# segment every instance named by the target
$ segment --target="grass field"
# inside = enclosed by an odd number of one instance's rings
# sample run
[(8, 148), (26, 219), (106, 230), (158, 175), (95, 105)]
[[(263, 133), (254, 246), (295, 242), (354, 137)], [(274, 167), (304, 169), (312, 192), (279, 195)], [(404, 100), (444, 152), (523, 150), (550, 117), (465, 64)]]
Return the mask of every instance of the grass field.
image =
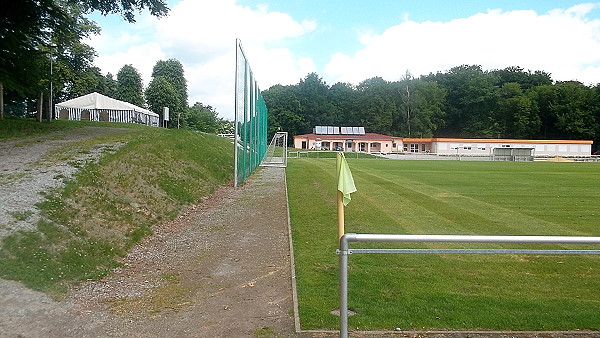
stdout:
[[(419, 255), (363, 254), (349, 256), (349, 307), (358, 313), (348, 319), (350, 329), (404, 329), (581, 330), (600, 330), (600, 256), (486, 255)], [(346, 232), (367, 233), (600, 236), (600, 165), (592, 163), (547, 163), (348, 160), (358, 190), (346, 210)], [(339, 306), (338, 287), (335, 172), (335, 159), (294, 159), (289, 161), (287, 176), (294, 245), (301, 325), (303, 329), (338, 328), (339, 317), (329, 313)], [(563, 245), (469, 245), (430, 243), (405, 245), (401, 247), (468, 248), (571, 248)], [(359, 243), (350, 247), (389, 247), (393, 245)]]

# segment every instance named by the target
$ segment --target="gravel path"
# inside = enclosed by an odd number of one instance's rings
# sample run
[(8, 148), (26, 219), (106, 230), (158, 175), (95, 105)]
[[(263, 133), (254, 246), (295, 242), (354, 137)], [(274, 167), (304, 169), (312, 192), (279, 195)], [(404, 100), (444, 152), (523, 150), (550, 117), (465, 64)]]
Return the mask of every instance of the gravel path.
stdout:
[(113, 149), (113, 145), (99, 145), (91, 151), (83, 153), (77, 153), (62, 160), (48, 157), (51, 152), (75, 142), (84, 140), (89, 138), (123, 131), (126, 129), (86, 127), (37, 137), (0, 142), (0, 239), (18, 230), (35, 230), (35, 225), (39, 218), (35, 204), (44, 200), (40, 192), (47, 192), (63, 186), (65, 180), (71, 178), (76, 171), (79, 163), (97, 159), (107, 147)]
[[(30, 290), (13, 281), (0, 280), (0, 337), (188, 337), (286, 337), (295, 335), (291, 283), (287, 204), (284, 168), (262, 168), (240, 188), (223, 187), (203, 203), (188, 209), (177, 220), (155, 227), (155, 233), (131, 251), (123, 261), (123, 266), (101, 281), (89, 282), (72, 288), (67, 299), (57, 302), (41, 293)], [(41, 200), (39, 193), (60, 186), (76, 169), (68, 163), (54, 163), (49, 167), (40, 160), (49, 152), (68, 143), (93, 136), (89, 131), (66, 135), (55, 135), (51, 138), (13, 141), (0, 143), (0, 199), (0, 227), (5, 235), (18, 229), (33, 229), (34, 214), (17, 221), (14, 215), (35, 210), (34, 204)], [(97, 158), (98, 154), (87, 153), (83, 159)]]

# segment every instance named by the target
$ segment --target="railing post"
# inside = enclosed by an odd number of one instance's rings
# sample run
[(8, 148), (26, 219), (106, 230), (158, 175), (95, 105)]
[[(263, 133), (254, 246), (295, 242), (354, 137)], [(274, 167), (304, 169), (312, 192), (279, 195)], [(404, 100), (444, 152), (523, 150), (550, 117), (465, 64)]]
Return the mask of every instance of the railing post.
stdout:
[(339, 245), (340, 249), (339, 256), (339, 281), (340, 303), (339, 312), (340, 310), (340, 338), (347, 338), (348, 336), (348, 265), (348, 244), (347, 235), (343, 235), (340, 239), (340, 243)]

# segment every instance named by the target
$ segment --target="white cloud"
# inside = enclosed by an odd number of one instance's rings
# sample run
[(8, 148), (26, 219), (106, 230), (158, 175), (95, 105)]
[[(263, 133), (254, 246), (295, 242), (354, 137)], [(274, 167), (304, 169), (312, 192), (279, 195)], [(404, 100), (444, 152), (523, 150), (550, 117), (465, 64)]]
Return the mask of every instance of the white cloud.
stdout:
[(517, 66), (532, 70), (541, 70), (549, 72), (555, 80), (577, 80), (587, 83), (600, 83), (600, 20), (591, 20), (585, 16), (599, 4), (583, 4), (564, 10), (554, 10), (546, 14), (539, 14), (531, 10), (506, 11), (494, 10), (446, 22), (416, 22), (407, 20), (378, 34), (365, 34), (359, 37), (362, 48), (351, 55), (336, 53), (325, 67), (326, 76), (334, 82), (339, 81), (356, 83), (374, 76), (380, 76), (388, 80), (399, 80), (408, 69), (414, 75), (433, 73), (464, 64), (482, 65), (485, 70)]
[[(235, 0), (183, 0), (172, 7), (169, 16), (158, 20), (146, 15), (139, 18), (143, 25), (131, 27), (134, 32), (105, 33), (89, 42), (101, 52), (95, 63), (105, 71), (115, 74), (125, 64), (133, 64), (142, 74), (145, 84), (150, 80), (152, 69), (157, 60), (175, 58), (182, 62), (187, 80), (190, 103), (198, 101), (215, 107), (221, 116), (232, 119), (234, 98), (235, 44), (236, 37), (242, 40), (243, 47), (260, 87), (265, 89), (275, 84), (294, 84), (303, 76), (315, 69), (312, 60), (296, 56), (289, 50), (280, 46), (288, 39), (302, 36), (316, 28), (316, 23), (311, 21), (296, 21), (289, 14), (271, 11), (265, 6), (254, 8), (237, 5)], [(123, 52), (106, 55), (102, 53), (102, 48), (128, 42), (139, 42), (134, 46), (128, 48)], [(153, 41), (138, 40), (137, 28), (144, 30), (144, 34), (149, 34), (150, 26), (152, 30)]]
[(163, 52), (158, 44), (153, 42), (131, 47), (125, 52), (120, 52), (110, 55), (104, 55), (97, 58), (95, 64), (105, 72), (109, 72), (113, 75), (115, 79), (118, 72), (124, 65), (131, 64), (140, 72), (145, 85), (147, 85), (151, 77), (152, 69), (157, 60), (165, 59), (165, 53)]

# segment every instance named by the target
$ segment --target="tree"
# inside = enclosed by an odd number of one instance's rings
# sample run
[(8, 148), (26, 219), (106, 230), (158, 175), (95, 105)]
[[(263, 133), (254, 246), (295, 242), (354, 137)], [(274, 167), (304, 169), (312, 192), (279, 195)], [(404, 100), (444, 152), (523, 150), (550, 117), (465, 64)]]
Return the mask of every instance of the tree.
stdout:
[(449, 72), (443, 74), (439, 73), (434, 76), (428, 76), (427, 79), (441, 84), (447, 89), (447, 117), (445, 127), (441, 134), (448, 136), (493, 137), (497, 137), (500, 132), (500, 125), (493, 114), (498, 97), (498, 79), (497, 75), (485, 72), (477, 65), (463, 65), (451, 68)]
[[(146, 97), (149, 109), (160, 116), (162, 121), (164, 120), (163, 111), (163, 107), (168, 107), (172, 109), (179, 106), (179, 100), (177, 92), (170, 82), (164, 76), (157, 76), (151, 81), (146, 90)], [(177, 126), (178, 121), (176, 117), (170, 117), (169, 126), (172, 128)]]
[(198, 131), (209, 133), (218, 133), (222, 132), (223, 125), (215, 109), (209, 105), (207, 107), (201, 103), (197, 102), (191, 107), (190, 106), (186, 115), (186, 128), (193, 130)]
[(118, 83), (113, 77), (113, 76), (110, 72), (105, 75), (103, 80), (101, 81), (105, 84), (102, 85), (105, 91), (104, 90), (103, 94), (110, 97), (116, 97), (116, 94)]
[[(33, 91), (38, 91), (41, 79), (47, 78), (47, 72), (40, 72), (36, 66), (43, 63), (42, 59), (48, 59), (54, 45), (58, 48), (80, 41), (84, 36), (92, 31), (92, 22), (85, 18), (84, 14), (93, 11), (99, 11), (105, 15), (111, 13), (121, 13), (128, 22), (135, 22), (134, 10), (148, 9), (152, 15), (160, 17), (165, 15), (169, 12), (164, 0), (122, 0), (118, 1), (108, 0), (21, 0), (19, 1), (4, 1), (0, 13), (0, 39), (2, 43), (2, 53), (0, 53), (0, 88), (16, 91), (21, 95), (31, 95)], [(0, 104), (5, 100), (0, 99)]]
[(332, 124), (336, 126), (359, 126), (360, 110), (358, 104), (359, 98), (359, 94), (351, 84), (339, 82), (330, 87), (329, 93), (329, 97), (332, 103), (331, 120)]
[[(446, 91), (442, 86), (435, 82), (427, 82), (420, 79), (412, 79), (409, 89), (411, 94), (411, 101), (410, 99), (412, 121), (411, 122), (412, 135), (422, 137), (432, 137), (440, 129), (444, 126)], [(399, 87), (404, 88), (404, 83)], [(402, 108), (398, 111), (404, 111)], [(397, 133), (401, 135), (404, 133)]]
[(334, 110), (329, 99), (329, 87), (318, 74), (313, 72), (309, 74), (303, 79), (301, 80), (297, 86), (297, 97), (300, 103), (301, 110), (307, 121), (310, 126), (323, 125), (330, 125), (332, 122), (331, 112)]
[(161, 76), (165, 78), (170, 83), (177, 93), (179, 105), (171, 108), (176, 112), (183, 113), (187, 108), (188, 103), (187, 82), (184, 75), (183, 65), (176, 59), (171, 59), (167, 60), (158, 60), (153, 69), (152, 76), (153, 78)]
[(501, 86), (506, 83), (518, 83), (523, 90), (527, 90), (537, 86), (546, 85), (551, 85), (552, 82), (550, 74), (542, 71), (536, 71), (532, 73), (531, 71), (524, 71), (523, 68), (516, 66), (512, 66), (504, 69), (491, 71), (490, 73), (498, 77), (498, 81), (497, 85)]
[(596, 109), (593, 105), (595, 99), (593, 90), (579, 82), (573, 81), (561, 82), (556, 84), (557, 95), (556, 100), (551, 107), (551, 111), (555, 118), (556, 123), (555, 127), (559, 132), (562, 138), (569, 139), (594, 139), (596, 126), (595, 123), (594, 109)]
[(360, 125), (373, 132), (387, 134), (391, 133), (392, 122), (393, 116), (398, 110), (392, 95), (390, 95), (391, 88), (388, 82), (379, 77), (375, 77), (363, 81), (356, 87), (360, 98), (358, 102), (358, 106), (361, 113), (359, 120)]
[(131, 23), (135, 23), (135, 11), (141, 11), (146, 8), (153, 16), (160, 17), (166, 16), (169, 10), (164, 0), (121, 0), (117, 1), (111, 0), (68, 0), (71, 2), (75, 2), (80, 4), (89, 12), (98, 11), (103, 15), (121, 13), (125, 20)]
[[(129, 64), (122, 67), (117, 74), (117, 88), (115, 98), (124, 101), (128, 102), (141, 107), (145, 107), (145, 103), (143, 95), (143, 87), (141, 75), (133, 66)], [(173, 95), (177, 96), (176, 91)], [(163, 80), (168, 82), (166, 79)]]
[(276, 85), (261, 93), (269, 110), (268, 128), (267, 132), (270, 138), (276, 131), (287, 131), (289, 134), (289, 140), (293, 141), (293, 136), (308, 133), (310, 132), (312, 127), (307, 120), (300, 101), (297, 86), (288, 86)]
[(510, 138), (533, 138), (538, 134), (541, 124), (538, 107), (534, 99), (529, 95), (524, 94), (519, 83), (505, 83), (500, 90), (500, 97), (498, 103), (497, 116), (496, 120), (500, 123), (502, 136)]

